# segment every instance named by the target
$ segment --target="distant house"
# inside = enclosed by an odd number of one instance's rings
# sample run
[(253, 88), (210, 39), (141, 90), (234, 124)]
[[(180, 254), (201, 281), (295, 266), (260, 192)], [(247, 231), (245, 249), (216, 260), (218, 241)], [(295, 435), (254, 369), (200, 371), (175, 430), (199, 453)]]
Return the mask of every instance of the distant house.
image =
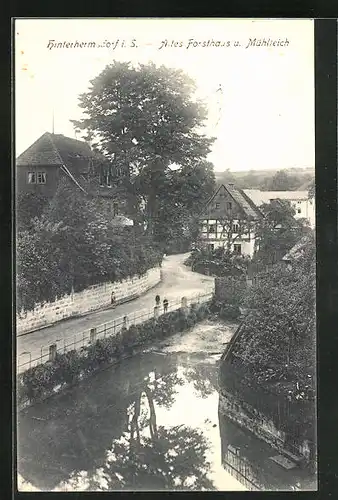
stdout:
[(46, 132), (16, 159), (16, 186), (17, 194), (30, 193), (42, 194), (48, 199), (53, 198), (61, 180), (66, 177), (76, 189), (80, 189), (89, 196), (95, 198), (106, 205), (111, 213), (113, 218), (117, 217), (116, 221), (117, 225), (132, 225), (133, 221), (124, 216), (125, 208), (125, 202), (119, 193), (118, 182), (119, 172), (114, 172), (110, 163), (104, 156), (92, 150), (88, 143), (67, 137), (63, 135)]
[(209, 200), (200, 216), (200, 222), (202, 227), (201, 238), (202, 243), (211, 249), (222, 247), (239, 254), (252, 256), (255, 249), (255, 223), (262, 218), (262, 214), (252, 200), (247, 196), (243, 190), (239, 189), (232, 184), (221, 185), (216, 191)]
[(243, 189), (244, 192), (255, 204), (258, 207), (265, 203), (269, 203), (273, 200), (279, 199), (288, 201), (295, 211), (295, 218), (300, 219), (304, 218), (307, 219), (311, 227), (315, 228), (315, 199), (308, 196), (308, 191), (262, 191), (258, 189)]

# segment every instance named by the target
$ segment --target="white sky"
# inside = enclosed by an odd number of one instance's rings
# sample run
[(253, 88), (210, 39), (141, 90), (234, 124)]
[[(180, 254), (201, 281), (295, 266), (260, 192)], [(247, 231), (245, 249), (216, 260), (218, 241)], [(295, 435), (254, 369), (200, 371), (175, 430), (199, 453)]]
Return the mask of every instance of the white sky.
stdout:
[[(214, 163), (216, 171), (230, 170), (273, 169), (300, 167), (314, 167), (314, 25), (312, 20), (178, 19), (24, 19), (15, 21), (16, 62), (15, 87), (16, 111), (16, 155), (20, 154), (45, 131), (52, 131), (52, 109), (54, 108), (54, 131), (75, 138), (73, 127), (69, 120), (81, 118), (81, 110), (77, 107), (79, 94), (88, 90), (89, 81), (100, 73), (112, 60), (129, 61), (134, 63), (151, 61), (171, 67), (180, 67), (196, 81), (199, 95), (207, 100), (209, 115), (206, 133), (218, 137), (209, 159)], [(72, 42), (95, 41), (98, 45), (107, 40), (113, 44), (120, 39), (118, 48), (61, 48), (47, 49), (48, 40)], [(289, 39), (288, 47), (247, 47), (249, 38)], [(240, 47), (187, 47), (189, 39), (240, 42)], [(184, 47), (160, 48), (161, 41), (182, 41)], [(138, 48), (121, 48), (121, 41), (130, 45), (134, 38)], [(215, 93), (221, 84), (223, 94)]]

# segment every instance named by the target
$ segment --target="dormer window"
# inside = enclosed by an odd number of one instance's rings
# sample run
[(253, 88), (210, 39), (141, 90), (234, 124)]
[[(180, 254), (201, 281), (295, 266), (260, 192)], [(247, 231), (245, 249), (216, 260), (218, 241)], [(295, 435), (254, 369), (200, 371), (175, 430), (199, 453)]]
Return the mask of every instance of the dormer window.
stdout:
[(46, 182), (46, 172), (37, 172), (37, 183), (40, 184), (45, 184)]
[(36, 182), (36, 176), (35, 172), (28, 172), (28, 183), (31, 184), (35, 184)]
[(230, 210), (232, 209), (232, 202), (227, 202), (227, 209)]
[(219, 209), (220, 207), (220, 203), (216, 203), (215, 205), (215, 209)]

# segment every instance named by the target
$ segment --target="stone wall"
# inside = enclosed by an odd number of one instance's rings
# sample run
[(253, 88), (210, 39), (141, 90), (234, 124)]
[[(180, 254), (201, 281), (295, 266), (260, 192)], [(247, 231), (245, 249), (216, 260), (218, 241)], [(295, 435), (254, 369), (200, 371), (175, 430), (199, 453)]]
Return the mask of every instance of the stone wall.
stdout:
[(120, 282), (109, 282), (90, 287), (80, 292), (69, 294), (56, 301), (36, 304), (34, 310), (18, 312), (16, 324), (17, 330), (17, 334), (21, 334), (48, 326), (61, 320), (76, 316), (80, 316), (92, 311), (108, 307), (111, 302), (111, 294), (114, 292), (117, 303), (133, 299), (141, 295), (156, 285), (161, 281), (161, 272), (159, 267), (148, 270), (142, 277), (135, 276)]
[(243, 401), (239, 401), (235, 396), (222, 389), (222, 393), (220, 393), (219, 407), (219, 411), (225, 415), (231, 420), (240, 426), (250, 431), (259, 438), (264, 440), (277, 450), (287, 455), (292, 459), (297, 461), (302, 460), (308, 463), (310, 456), (309, 443), (306, 439), (292, 452), (287, 449), (286, 442), (287, 437), (285, 432), (277, 428), (272, 420), (262, 413)]

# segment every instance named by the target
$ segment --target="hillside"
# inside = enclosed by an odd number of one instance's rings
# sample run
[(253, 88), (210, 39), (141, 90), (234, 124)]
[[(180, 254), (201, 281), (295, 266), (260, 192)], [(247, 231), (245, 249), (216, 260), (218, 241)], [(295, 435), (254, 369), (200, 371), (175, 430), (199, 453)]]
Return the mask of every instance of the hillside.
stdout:
[(280, 171), (276, 170), (261, 170), (235, 171), (230, 171), (229, 169), (223, 172), (215, 172), (216, 182), (217, 184), (233, 182), (237, 186), (242, 189), (262, 189), (273, 190), (272, 182), (277, 173), (281, 172), (285, 173), (289, 183), (288, 190), (307, 190), (309, 186), (313, 181), (315, 176), (315, 172), (313, 168), (294, 168)]

